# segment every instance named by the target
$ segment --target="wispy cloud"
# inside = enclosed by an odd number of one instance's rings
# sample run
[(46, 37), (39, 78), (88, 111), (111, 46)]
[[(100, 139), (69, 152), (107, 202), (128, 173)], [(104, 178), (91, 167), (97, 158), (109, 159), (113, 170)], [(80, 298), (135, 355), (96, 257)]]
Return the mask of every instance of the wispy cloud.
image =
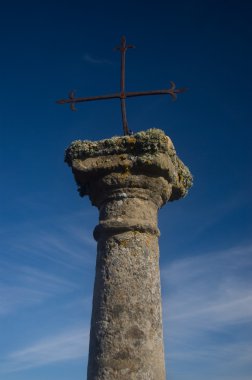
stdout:
[[(252, 326), (252, 245), (238, 247), (218, 252), (211, 252), (201, 255), (174, 261), (162, 271), (164, 302), (164, 317), (165, 333), (167, 344), (167, 356), (168, 368), (173, 368), (177, 371), (183, 361), (183, 366), (188, 362), (194, 363), (198, 360), (216, 369), (216, 373), (208, 378), (216, 377), (218, 371), (222, 372), (224, 379), (228, 372), (232, 379), (236, 376), (231, 374), (233, 370), (248, 365), (251, 361), (251, 354), (252, 334), (248, 332)], [(224, 368), (223, 363), (229, 363), (228, 368)], [(186, 378), (181, 375), (181, 379)]]
[(98, 65), (113, 65), (113, 62), (109, 60), (101, 58), (96, 58), (91, 55), (87, 53), (83, 55), (83, 60), (88, 63)]
[(19, 308), (35, 304), (39, 304), (47, 299), (58, 295), (62, 293), (66, 294), (74, 290), (76, 286), (71, 282), (66, 280), (54, 274), (51, 274), (31, 267), (25, 266), (18, 267), (13, 265), (6, 264), (2, 262), (0, 272), (1, 276), (0, 289), (0, 315), (8, 314), (15, 311)]
[(30, 223), (26, 223), (19, 225), (17, 230), (13, 229), (11, 231), (5, 230), (2, 241), (3, 252), (2, 256), (8, 260), (23, 257), (32, 262), (35, 257), (45, 261), (50, 261), (78, 271), (81, 265), (93, 263), (96, 249), (96, 243), (92, 236), (92, 231), (80, 227), (79, 218), (75, 217), (73, 221), (69, 218), (63, 216), (60, 220), (34, 221)]
[[(225, 218), (230, 215), (236, 210), (246, 206), (250, 203), (250, 198), (247, 192), (247, 189), (243, 189), (240, 191), (238, 191), (230, 196), (223, 199), (214, 200), (214, 205), (206, 202), (201, 204), (198, 209), (194, 216), (190, 215), (190, 220), (193, 221), (193, 229), (191, 232), (193, 239), (196, 239), (207, 231), (213, 226), (221, 222)], [(207, 214), (207, 218), (205, 217)]]
[(199, 316), (201, 316), (201, 323), (208, 326), (208, 329), (215, 329), (226, 324), (238, 323), (252, 320), (252, 281), (249, 270), (252, 270), (252, 261), (251, 256), (252, 250), (252, 246), (245, 246), (231, 249), (226, 251), (197, 256), (176, 261), (172, 263), (166, 270), (162, 271), (163, 278), (168, 288), (172, 291), (170, 300), (168, 299), (172, 313), (169, 318), (176, 320), (189, 320), (197, 319), (196, 325), (199, 329)]
[(39, 340), (28, 346), (24, 347), (19, 350), (10, 353), (6, 357), (2, 359), (1, 372), (13, 372), (35, 367), (44, 366), (53, 363), (62, 361), (73, 360), (80, 358), (84, 358), (87, 354), (89, 337), (89, 329), (77, 328), (75, 329), (69, 329), (55, 335), (53, 335), (42, 340)]
[[(64, 215), (60, 217), (43, 220), (36, 220), (20, 223), (16, 229), (5, 226), (1, 238), (2, 250), (0, 264), (0, 316), (4, 317), (29, 307), (35, 310), (43, 305), (47, 309), (46, 302), (53, 300), (60, 306), (65, 298), (69, 302), (69, 294), (73, 301), (81, 296), (86, 298), (93, 279), (93, 272), (95, 267), (96, 243), (92, 237), (92, 232), (86, 230), (85, 223), (88, 217), (82, 215)], [(84, 273), (86, 285), (82, 280)]]

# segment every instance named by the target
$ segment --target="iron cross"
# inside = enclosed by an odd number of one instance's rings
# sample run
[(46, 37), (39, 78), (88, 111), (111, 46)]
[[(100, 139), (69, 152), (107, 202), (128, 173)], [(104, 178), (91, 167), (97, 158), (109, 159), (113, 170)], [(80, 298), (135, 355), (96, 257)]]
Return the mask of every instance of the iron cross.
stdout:
[(70, 91), (68, 99), (62, 99), (57, 101), (58, 104), (64, 104), (69, 103), (71, 110), (76, 111), (75, 104), (88, 101), (105, 100), (110, 99), (119, 98), (121, 103), (121, 108), (123, 129), (124, 135), (129, 135), (130, 133), (128, 126), (126, 115), (126, 98), (132, 97), (152, 95), (163, 95), (167, 94), (171, 96), (176, 101), (176, 94), (186, 91), (186, 88), (176, 89), (175, 83), (171, 81), (170, 82), (171, 87), (168, 89), (148, 91), (132, 92), (125, 92), (125, 58), (127, 49), (134, 48), (134, 45), (126, 45), (126, 38), (122, 35), (121, 41), (121, 45), (116, 47), (115, 50), (119, 50), (121, 53), (121, 81), (120, 85), (121, 89), (120, 93), (115, 93), (107, 95), (96, 96), (90, 97), (83, 97), (75, 98), (75, 91)]

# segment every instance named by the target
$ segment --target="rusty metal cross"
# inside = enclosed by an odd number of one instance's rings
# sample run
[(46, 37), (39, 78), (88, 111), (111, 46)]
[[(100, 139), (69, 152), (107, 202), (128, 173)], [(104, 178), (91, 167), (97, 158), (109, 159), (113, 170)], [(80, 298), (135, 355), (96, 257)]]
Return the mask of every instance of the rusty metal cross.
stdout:
[(118, 98), (120, 99), (121, 105), (122, 118), (123, 128), (124, 135), (129, 135), (130, 133), (128, 126), (126, 115), (126, 98), (133, 97), (151, 95), (163, 95), (167, 94), (171, 96), (176, 101), (176, 94), (181, 93), (186, 91), (186, 88), (176, 89), (175, 83), (171, 81), (170, 82), (171, 87), (168, 89), (148, 91), (132, 92), (125, 92), (125, 58), (127, 49), (135, 47), (132, 45), (126, 45), (126, 38), (122, 35), (121, 41), (121, 45), (115, 48), (115, 50), (119, 50), (121, 53), (121, 89), (120, 93), (116, 93), (107, 95), (96, 96), (90, 97), (83, 97), (75, 98), (75, 91), (70, 91), (68, 99), (62, 99), (55, 102), (59, 104), (64, 104), (69, 103), (71, 110), (76, 111), (75, 104), (77, 103), (89, 101), (104, 100)]

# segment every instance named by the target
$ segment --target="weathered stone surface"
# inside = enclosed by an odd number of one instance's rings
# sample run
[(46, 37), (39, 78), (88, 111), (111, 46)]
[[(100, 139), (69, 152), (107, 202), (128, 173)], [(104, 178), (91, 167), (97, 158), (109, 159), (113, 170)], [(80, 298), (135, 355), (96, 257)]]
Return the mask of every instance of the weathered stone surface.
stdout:
[(169, 200), (173, 200), (178, 199), (186, 195), (188, 190), (192, 184), (192, 177), (187, 167), (181, 161), (176, 154), (174, 146), (170, 138), (165, 135), (163, 131), (156, 129), (151, 129), (144, 132), (139, 132), (132, 136), (116, 137), (109, 139), (96, 142), (78, 140), (72, 143), (66, 151), (65, 160), (73, 169), (74, 174), (79, 187), (79, 191), (81, 196), (89, 194), (88, 186), (92, 177), (107, 174), (116, 173), (125, 174), (128, 178), (130, 174), (145, 174), (156, 177), (162, 177), (168, 181), (172, 188), (172, 192), (170, 196)]
[(118, 137), (97, 142), (79, 141), (72, 143), (66, 152), (66, 161), (72, 168), (81, 196), (88, 195), (93, 205), (99, 208), (99, 222), (94, 231), (94, 237), (98, 241), (96, 271), (90, 338), (88, 373), (87, 380), (165, 380), (165, 374), (162, 323), (159, 263), (157, 210), (167, 202), (185, 196), (192, 183), (192, 178), (188, 169), (178, 158), (171, 140), (161, 130), (149, 130), (132, 136)]

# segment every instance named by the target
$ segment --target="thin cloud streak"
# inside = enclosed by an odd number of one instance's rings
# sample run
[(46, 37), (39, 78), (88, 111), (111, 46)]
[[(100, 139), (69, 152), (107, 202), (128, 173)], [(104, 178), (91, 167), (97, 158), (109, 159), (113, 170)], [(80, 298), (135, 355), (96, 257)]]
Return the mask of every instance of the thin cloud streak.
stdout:
[[(252, 325), (252, 279), (251, 275), (252, 265), (252, 245), (247, 245), (216, 252), (211, 252), (199, 256), (195, 256), (174, 261), (162, 271), (163, 293), (164, 297), (163, 306), (165, 337), (167, 344), (167, 358), (168, 368), (176, 372), (176, 377), (180, 379), (178, 362), (194, 363), (198, 361), (209, 367), (216, 368), (215, 379), (218, 372), (224, 374), (223, 379), (228, 372), (231, 380), (237, 378), (237, 372), (232, 373), (231, 367), (235, 371), (251, 363), (251, 356), (252, 334), (250, 333)], [(185, 376), (181, 374), (181, 380)], [(225, 367), (227, 361), (229, 365)]]
[(80, 266), (93, 264), (96, 250), (96, 242), (90, 237), (91, 233), (83, 228), (82, 230), (75, 221), (75, 225), (66, 226), (65, 222), (61, 220), (61, 222), (53, 223), (57, 225), (57, 229), (48, 223), (41, 225), (41, 223), (26, 224), (20, 225), (18, 231), (11, 231), (11, 240), (7, 230), (2, 242), (5, 252), (3, 256), (10, 258), (11, 255), (18, 258), (21, 256), (28, 258), (29, 262), (36, 257), (56, 263), (57, 263), (70, 269), (79, 271)]
[(2, 360), (2, 372), (14, 372), (36, 367), (45, 366), (54, 363), (62, 361), (75, 360), (80, 358), (84, 358), (87, 354), (88, 348), (89, 330), (84, 328), (76, 328), (65, 331), (36, 342), (19, 350), (9, 353), (9, 355)]
[[(224, 200), (222, 199), (218, 201), (214, 205), (204, 204), (203, 210), (198, 210), (197, 218), (201, 218), (194, 221), (196, 221), (193, 231), (193, 238), (196, 239), (203, 234), (210, 228), (214, 225), (222, 220), (236, 210), (242, 207), (246, 207), (250, 200), (248, 194), (246, 190), (243, 190), (236, 193), (231, 197)], [(207, 218), (204, 216), (207, 215)]]
[(115, 64), (111, 61), (106, 59), (99, 58), (95, 58), (91, 55), (87, 53), (83, 55), (83, 60), (88, 63), (98, 65), (112, 65)]
[[(196, 347), (195, 344), (182, 344), (175, 349), (169, 350), (166, 355), (167, 369), (167, 373), (173, 374), (173, 378), (180, 380), (184, 379), (189, 380), (204, 378), (206, 380), (212, 380), (213, 378), (217, 380), (222, 380), (226, 379), (231, 380), (235, 380), (239, 379), (246, 380), (249, 378), (245, 373), (250, 373), (251, 361), (251, 341), (240, 343), (240, 342), (228, 344), (219, 343), (217, 344), (205, 344), (204, 349), (199, 343)], [(193, 364), (194, 371), (185, 371), (185, 368), (191, 368), (192, 364)]]
[[(14, 266), (10, 266), (2, 263), (0, 273), (1, 273), (0, 292), (0, 315), (4, 315), (12, 313), (18, 309), (27, 306), (39, 304), (50, 298), (57, 296), (60, 294), (65, 294), (71, 292), (77, 288), (75, 284), (60, 277), (31, 267), (25, 266), (20, 267)], [(9, 278), (16, 280), (11, 282)]]
[(167, 317), (169, 321), (180, 321), (185, 320), (187, 325), (194, 326), (198, 332), (200, 327), (210, 329), (217, 329), (233, 324), (248, 322), (252, 322), (252, 282), (249, 271), (252, 269), (252, 262), (251, 257), (252, 247), (248, 246), (215, 253), (211, 252), (207, 254), (184, 259), (172, 262), (169, 267), (162, 271), (162, 279), (170, 294), (164, 301), (165, 308), (169, 304), (170, 311)]

